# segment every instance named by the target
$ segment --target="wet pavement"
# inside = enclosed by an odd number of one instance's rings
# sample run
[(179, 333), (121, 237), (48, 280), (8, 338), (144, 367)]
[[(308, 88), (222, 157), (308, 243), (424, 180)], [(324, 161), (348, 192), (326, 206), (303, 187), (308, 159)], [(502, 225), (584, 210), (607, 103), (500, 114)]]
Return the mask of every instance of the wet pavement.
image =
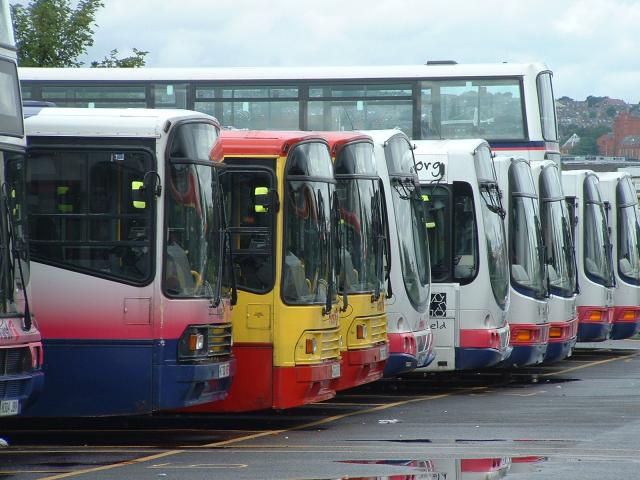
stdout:
[(163, 415), (143, 418), (30, 420), (14, 418), (0, 420), (0, 434), (10, 445), (0, 449), (0, 479), (75, 478), (108, 479), (303, 479), (374, 478), (447, 480), (464, 479), (606, 479), (638, 478), (640, 456), (640, 342), (631, 340), (581, 346), (571, 358), (553, 365), (509, 371), (489, 370), (464, 374), (414, 375), (398, 380), (381, 382), (342, 393), (331, 401), (283, 412), (261, 412), (243, 415)]

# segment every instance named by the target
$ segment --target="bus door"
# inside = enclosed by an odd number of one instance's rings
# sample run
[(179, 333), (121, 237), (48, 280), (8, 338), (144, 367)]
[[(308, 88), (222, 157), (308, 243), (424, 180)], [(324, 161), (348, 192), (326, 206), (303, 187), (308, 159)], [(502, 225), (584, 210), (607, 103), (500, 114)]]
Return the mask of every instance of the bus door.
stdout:
[[(154, 157), (151, 149), (96, 147), (89, 138), (87, 144), (70, 146), (37, 146), (31, 150), (27, 172), (27, 194), (34, 305), (45, 341), (47, 380), (44, 391), (28, 414), (38, 415), (92, 415), (102, 411), (112, 413), (146, 411), (152, 407), (153, 316), (153, 258), (155, 202), (150, 188), (142, 189), (146, 172), (153, 170)], [(137, 381), (123, 383), (123, 372)], [(81, 308), (90, 308), (91, 314), (87, 316)]]
[(227, 166), (221, 175), (227, 219), (230, 235), (233, 267), (238, 291), (238, 301), (232, 312), (234, 344), (233, 350), (237, 360), (237, 375), (233, 382), (228, 400), (234, 403), (233, 408), (238, 410), (271, 408), (273, 395), (273, 374), (274, 290), (276, 274), (276, 260), (275, 222), (279, 208), (275, 170), (275, 162), (268, 160), (259, 160), (266, 166), (252, 166), (233, 165), (233, 159), (224, 159)]

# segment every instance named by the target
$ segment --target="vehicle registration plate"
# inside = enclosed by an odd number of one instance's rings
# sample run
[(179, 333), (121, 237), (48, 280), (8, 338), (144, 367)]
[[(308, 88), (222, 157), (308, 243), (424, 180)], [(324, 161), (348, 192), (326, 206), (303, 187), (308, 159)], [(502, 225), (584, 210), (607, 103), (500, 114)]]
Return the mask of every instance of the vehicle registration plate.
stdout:
[(228, 363), (221, 363), (219, 367), (219, 378), (225, 378), (230, 376), (230, 364)]
[(4, 416), (17, 415), (19, 412), (19, 404), (18, 400), (5, 400), (0, 402), (0, 416)]
[(332, 365), (331, 377), (333, 378), (337, 378), (340, 377), (341, 373), (340, 364), (338, 363)]
[(385, 345), (381, 347), (380, 352), (380, 360), (386, 360), (388, 357), (388, 349), (386, 345)]
[(12, 339), (13, 335), (9, 326), (7, 322), (3, 320), (0, 320), (0, 339), (5, 340)]

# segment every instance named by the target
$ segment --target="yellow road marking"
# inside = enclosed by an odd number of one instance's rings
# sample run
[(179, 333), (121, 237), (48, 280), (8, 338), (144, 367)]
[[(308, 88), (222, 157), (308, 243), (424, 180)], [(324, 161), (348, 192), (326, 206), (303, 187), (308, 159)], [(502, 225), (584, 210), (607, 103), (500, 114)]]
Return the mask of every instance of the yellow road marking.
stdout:
[[(265, 431), (235, 438), (194, 447), (196, 449), (201, 448), (223, 447), (259, 438), (278, 435), (282, 433), (306, 429), (340, 420), (357, 415), (364, 415), (408, 404), (445, 398), (450, 396), (454, 393), (445, 393), (445, 394), (422, 396), (377, 406), (363, 410), (345, 413), (328, 417), (301, 425), (285, 429)], [(48, 477), (43, 477), (39, 480), (56, 480), (91, 473), (113, 469), (146, 462), (160, 458), (176, 455), (186, 452), (186, 449), (168, 451), (157, 454), (104, 466), (74, 471)], [(632, 354), (598, 361), (553, 372), (537, 374), (541, 377), (553, 376), (571, 372), (592, 366), (596, 366), (620, 360), (628, 359), (639, 356), (640, 352), (636, 352)], [(461, 390), (464, 391), (472, 391), (485, 390), (489, 387), (481, 386)]]

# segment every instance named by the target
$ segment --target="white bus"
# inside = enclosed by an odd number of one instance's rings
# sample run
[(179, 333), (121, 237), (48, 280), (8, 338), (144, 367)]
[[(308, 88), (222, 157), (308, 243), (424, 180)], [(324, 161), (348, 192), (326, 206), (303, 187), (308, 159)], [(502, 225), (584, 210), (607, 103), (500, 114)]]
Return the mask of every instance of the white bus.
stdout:
[(577, 280), (572, 235), (572, 221), (567, 208), (563, 191), (560, 170), (555, 162), (545, 160), (531, 163), (532, 171), (538, 194), (544, 245), (545, 262), (548, 276), (549, 298), (549, 342), (544, 360), (546, 364), (561, 360), (571, 355), (577, 336), (578, 320), (576, 304), (577, 292)]
[(50, 68), (23, 68), (20, 72), (25, 99), (54, 102), (61, 107), (118, 107), (185, 108), (211, 114), (220, 120), (223, 125), (249, 129), (292, 130), (339, 130), (400, 128), (412, 139), (450, 139), (485, 138), (493, 150), (506, 155), (518, 155), (530, 160), (552, 159), (559, 162), (560, 157), (551, 70), (542, 63), (523, 63), (457, 64), (453, 62), (428, 62), (424, 65), (385, 66), (222, 68), (142, 68), (138, 69)]
[(445, 371), (482, 368), (496, 364), (506, 359), (511, 351), (509, 344), (509, 327), (506, 317), (509, 304), (509, 269), (506, 238), (503, 222), (504, 214), (489, 145), (483, 140), (425, 140), (414, 142), (416, 160), (421, 187), (421, 194), (427, 208), (427, 228), (432, 280), (430, 314), (436, 358), (425, 370), (430, 371)]
[(562, 171), (562, 185), (574, 226), (573, 233), (578, 276), (579, 293), (577, 299), (577, 307), (579, 320), (577, 342), (605, 341), (609, 336), (613, 322), (614, 304), (613, 298), (615, 281), (612, 269), (611, 246), (604, 203), (601, 197), (598, 177), (593, 171), (587, 170)]
[(383, 185), (389, 233), (391, 294), (386, 298), (387, 316), (387, 333), (389, 341), (389, 357), (385, 366), (384, 376), (392, 376), (426, 366), (433, 361), (433, 338), (429, 323), (429, 313), (430, 277), (428, 244), (424, 240), (426, 236), (422, 203), (418, 192), (419, 186), (414, 156), (409, 139), (401, 130), (361, 131), (373, 139), (377, 168)]
[(0, 0), (0, 209), (0, 417), (21, 413), (28, 403), (36, 397), (43, 385), (42, 363), (43, 359), (41, 336), (29, 307), (29, 263), (24, 226), (26, 211), (24, 197), (24, 163), (26, 144), (16, 61), (17, 57), (8, 0)]
[(523, 158), (503, 157), (499, 156), (494, 158), (494, 162), (500, 189), (505, 192), (504, 201), (506, 213), (505, 222), (508, 238), (510, 262), (511, 300), (507, 316), (510, 327), (510, 343), (513, 349), (509, 358), (500, 365), (507, 367), (519, 367), (543, 362), (547, 349), (549, 334), (548, 311), (548, 293), (538, 198), (529, 162)]
[(603, 201), (610, 206), (607, 210), (609, 230), (611, 235), (613, 267), (616, 284), (614, 294), (615, 311), (609, 339), (623, 339), (631, 337), (640, 331), (640, 227), (638, 213), (638, 200), (630, 173), (608, 173), (598, 173)]

